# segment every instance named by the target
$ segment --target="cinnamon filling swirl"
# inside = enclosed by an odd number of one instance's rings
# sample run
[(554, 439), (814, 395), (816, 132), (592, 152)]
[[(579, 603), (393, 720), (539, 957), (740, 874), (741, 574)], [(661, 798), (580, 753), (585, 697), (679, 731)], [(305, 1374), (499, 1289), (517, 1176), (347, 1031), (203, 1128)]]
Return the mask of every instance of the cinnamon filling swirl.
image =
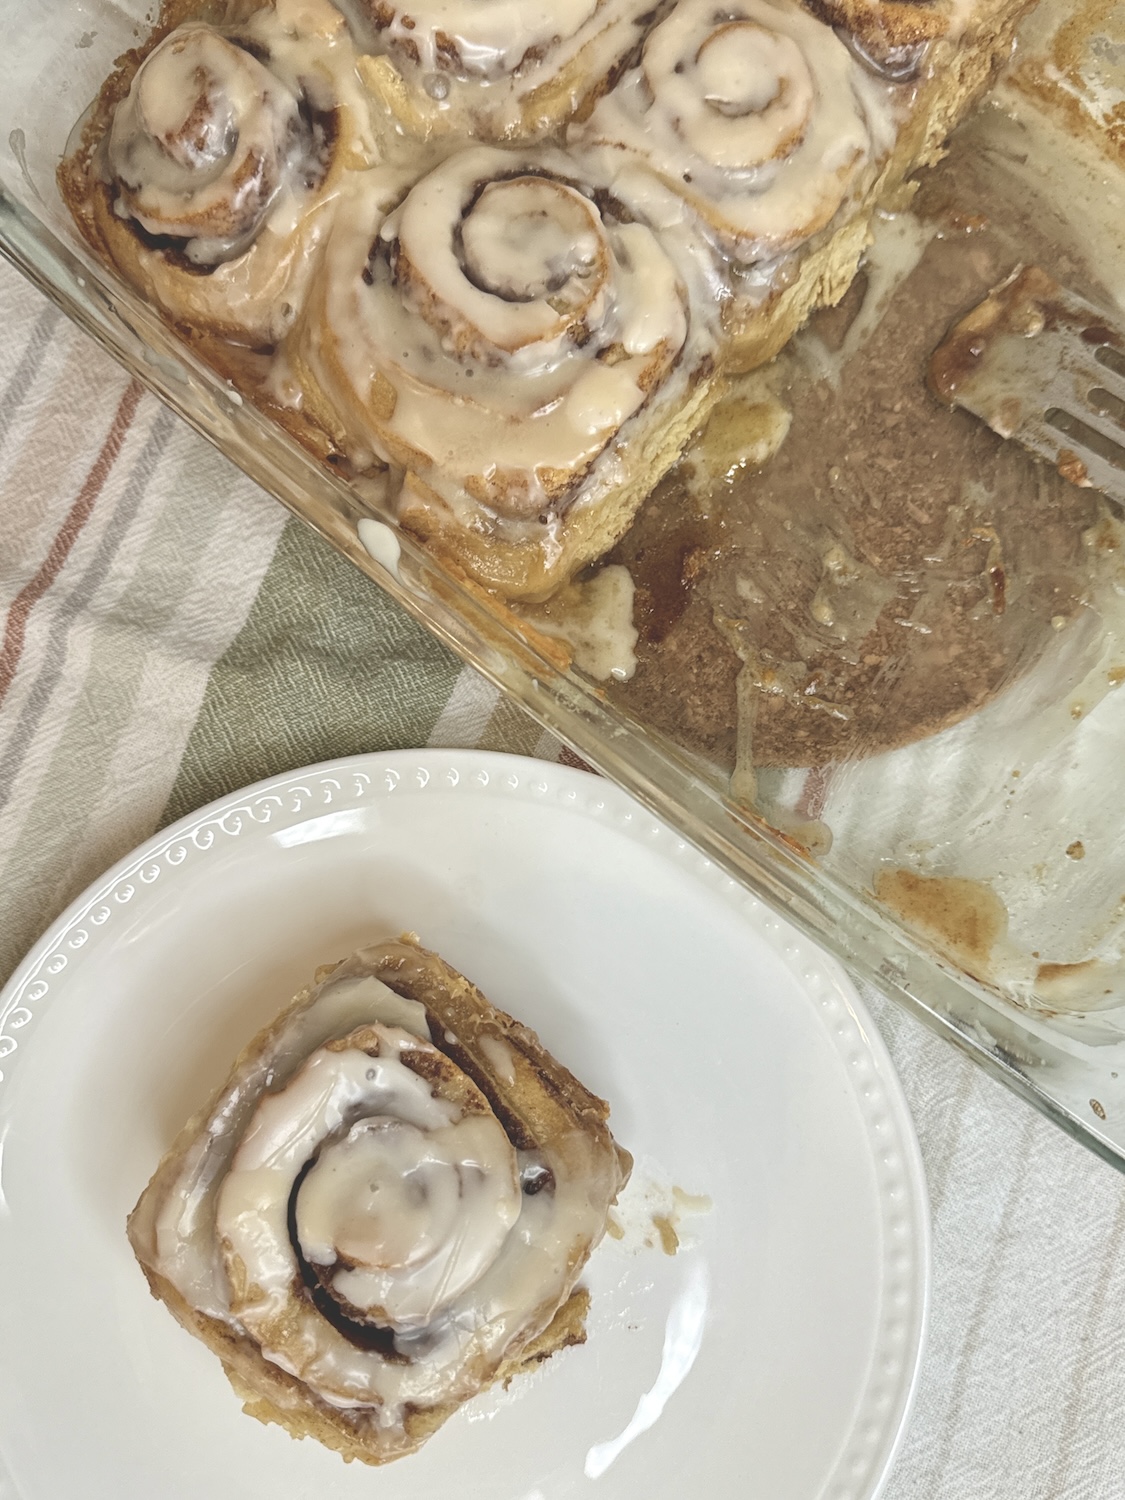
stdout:
[(382, 460), (405, 469), (441, 503), (460, 513), (541, 524), (573, 503), (597, 462), (633, 417), (662, 392), (686, 349), (695, 312), (676, 264), (653, 230), (587, 175), (581, 160), (556, 150), (523, 155), (484, 147), (455, 154), (414, 185), (399, 203), (379, 198), (387, 183), (376, 172), (341, 209), (328, 251), (327, 269), (298, 332), (298, 363), (306, 396), (319, 411), (344, 414), (343, 440), (355, 452), (373, 448)]
[(195, 266), (211, 266), (241, 254), (254, 239), (284, 183), (291, 178), (312, 191), (326, 175), (332, 116), (315, 117), (308, 101), (268, 70), (237, 38), (227, 38), (202, 25), (188, 25), (171, 34), (145, 61), (112, 121), (104, 156), (116, 194), (114, 208), (120, 217), (133, 220), (152, 241), (178, 247)]
[(634, 157), (683, 195), (730, 258), (743, 263), (775, 259), (819, 232), (870, 179), (880, 156), (893, 141), (892, 104), (834, 33), (791, 0), (739, 0), (720, 6), (713, 0), (681, 0), (670, 16), (649, 34), (639, 67), (596, 107), (588, 124), (575, 132), (575, 139)]
[(595, 334), (605, 299), (611, 253), (594, 204), (568, 183), (546, 176), (520, 175), (487, 182), (476, 188), (446, 240), (429, 232), (445, 184), (442, 177), (421, 182), (404, 205), (393, 241), (394, 278), (405, 301), (436, 330), (453, 355), (493, 365), (522, 351), (539, 351), (532, 356), (541, 360), (545, 350), (567, 340), (580, 348)]
[[(353, 1367), (341, 1376), (331, 1355), (339, 1333), (353, 1346), (400, 1364), (414, 1358), (421, 1343), (433, 1355), (435, 1322), (476, 1286), (502, 1250), (521, 1209), (516, 1152), (479, 1091), (440, 1051), (405, 1030), (372, 1023), (316, 1049), (283, 1088), (262, 1098), (227, 1172), (216, 1206), (216, 1229), (231, 1289), (230, 1311), (269, 1357), (332, 1400), (350, 1401), (364, 1395)], [(294, 1296), (295, 1276), (314, 1295)]]

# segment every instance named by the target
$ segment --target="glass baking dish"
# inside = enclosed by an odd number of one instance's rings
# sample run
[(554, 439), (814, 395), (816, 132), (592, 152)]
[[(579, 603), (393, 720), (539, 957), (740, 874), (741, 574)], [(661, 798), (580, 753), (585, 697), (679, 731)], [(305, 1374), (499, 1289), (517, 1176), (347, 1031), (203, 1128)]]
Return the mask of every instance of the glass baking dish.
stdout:
[[(808, 776), (777, 767), (760, 776), (754, 798), (723, 765), (677, 735), (674, 722), (655, 727), (629, 698), (559, 665), (559, 657), (479, 591), (463, 588), (383, 510), (326, 470), (214, 373), (131, 291), (91, 258), (56, 191), (55, 171), (72, 131), (120, 54), (143, 37), (153, 18), (136, 0), (4, 0), (6, 45), (0, 61), (0, 250), (77, 322), (186, 420), (390, 594), (434, 634), (746, 886), (1099, 1154), (1125, 1169), (1125, 802), (1116, 783), (1125, 730), (1125, 642), (1118, 644), (1123, 592), (1112, 569), (1090, 582), (1072, 616), (986, 707), (898, 749), (847, 758), (834, 768), (833, 796), (809, 814)], [(1024, 26), (1022, 59), (1044, 58), (1038, 110), (1113, 122), (1125, 96), (1125, 45), (1099, 5), (1079, 55), (1073, 52), (1074, 8), (1046, 0)], [(1109, 156), (1079, 144), (1102, 228), (1125, 222), (1125, 176)], [(977, 146), (994, 153), (1018, 188), (1020, 150), (1003, 136), (1033, 129), (993, 106)], [(1051, 71), (1051, 49), (1068, 27), (1073, 67)], [(1111, 554), (1118, 544), (1109, 513), (1089, 533)], [(1002, 962), (982, 962), (979, 937), (990, 934)]]

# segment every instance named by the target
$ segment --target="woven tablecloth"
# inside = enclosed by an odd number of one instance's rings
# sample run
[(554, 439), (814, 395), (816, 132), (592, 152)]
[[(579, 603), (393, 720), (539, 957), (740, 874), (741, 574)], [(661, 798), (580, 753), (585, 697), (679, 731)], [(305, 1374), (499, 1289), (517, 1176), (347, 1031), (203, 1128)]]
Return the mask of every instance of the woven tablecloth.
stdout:
[[(103, 870), (163, 824), (249, 781), (335, 756), (424, 745), (500, 749), (554, 759), (570, 753), (420, 629), (391, 601), (131, 380), (5, 264), (0, 268), (0, 982), (59, 911)], [(878, 995), (868, 997), (906, 1088), (927, 1169), (934, 1227), (932, 1318), (919, 1395), (886, 1500), (1105, 1500), (1125, 1495), (1125, 1181)]]

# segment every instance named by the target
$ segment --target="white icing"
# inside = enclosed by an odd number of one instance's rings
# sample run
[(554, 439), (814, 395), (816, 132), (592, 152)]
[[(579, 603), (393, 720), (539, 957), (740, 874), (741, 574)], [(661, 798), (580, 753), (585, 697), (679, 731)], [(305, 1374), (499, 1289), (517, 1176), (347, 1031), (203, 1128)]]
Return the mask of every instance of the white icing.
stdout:
[[(712, 166), (737, 172), (752, 171), (788, 154), (805, 139), (816, 100), (814, 80), (797, 41), (781, 31), (771, 31), (746, 18), (709, 25), (693, 55), (682, 26), (665, 24), (654, 32), (644, 50), (644, 74), (655, 96), (677, 119), (679, 132), (695, 154)], [(701, 35), (698, 26), (691, 27), (691, 35)]]
[[(561, 151), (511, 152), (482, 147), (462, 151), (441, 162), (392, 208), (401, 178), (381, 171), (360, 179), (338, 213), (320, 293), (323, 307), (302, 329), (302, 354), (336, 406), (350, 417), (352, 442), (414, 473), (464, 519), (479, 511), (517, 521), (544, 517), (611, 483), (608, 467), (594, 485), (588, 481), (596, 461), (645, 405), (679, 396), (693, 359), (714, 346), (715, 295), (705, 278), (703, 248), (688, 242), (682, 225), (662, 242), (644, 220), (644, 204), (630, 205), (621, 220), (598, 212), (584, 161)], [(393, 410), (386, 412), (388, 385), (393, 391)]]
[(598, 6), (596, 0), (420, 0), (411, 0), (408, 10), (398, 10), (381, 34), (382, 45), (393, 55), (426, 73), (449, 73), (462, 76), (491, 77), (516, 71), (532, 48), (546, 46), (574, 35), (589, 22)]
[[(395, 531), (385, 523), (369, 517), (361, 517), (357, 524), (357, 535), (366, 552), (389, 573), (399, 578), (399, 564), (401, 557), (401, 543)], [(380, 496), (381, 504), (386, 496)]]
[(500, 1081), (509, 1086), (516, 1082), (515, 1058), (510, 1044), (497, 1036), (485, 1034), (478, 1038), (478, 1047), (490, 1067)]
[[(297, 1265), (285, 1217), (296, 1178), (310, 1159), (315, 1162), (299, 1189), (296, 1207), (297, 1237), (308, 1261), (330, 1267), (341, 1257), (352, 1264), (332, 1277), (336, 1292), (360, 1309), (379, 1310), (379, 1322), (397, 1329), (423, 1325), (475, 1283), (500, 1249), (520, 1210), (515, 1153), (494, 1116), (461, 1113), (401, 1059), (422, 1052), (440, 1060), (440, 1055), (405, 1032), (375, 1026), (358, 1034), (355, 1049), (316, 1051), (281, 1092), (264, 1097), (232, 1163), (218, 1201), (216, 1225), (229, 1264), (235, 1255), (255, 1293), (233, 1309), (270, 1354), (271, 1329), (288, 1302)], [(301, 1343), (315, 1346), (320, 1316), (310, 1304), (301, 1304)], [(282, 1354), (303, 1374), (288, 1321)], [(364, 1050), (376, 1037), (379, 1056)]]
[(186, 25), (170, 35), (150, 55), (135, 76), (129, 94), (116, 111), (108, 138), (107, 159), (120, 189), (119, 212), (136, 220), (151, 233), (187, 240), (186, 255), (202, 264), (212, 264), (254, 235), (290, 173), (297, 169), (302, 143), (296, 93), (247, 52), (203, 25)]
[(387, 3), (388, 25), (373, 24), (371, 0), (344, 0), (365, 48), (380, 55), (365, 59), (361, 67), (373, 91), (412, 134), (451, 133), (483, 141), (526, 139), (545, 133), (577, 109), (640, 38), (651, 0), (429, 0), (423, 9), (395, 10)]
[(679, 348), (688, 336), (686, 309), (678, 291), (675, 265), (647, 227), (635, 223), (621, 225), (616, 232), (616, 249), (619, 262), (628, 267), (631, 274), (620, 281), (618, 303), (621, 343), (629, 354), (648, 354), (663, 344)]
[(640, 66), (626, 75), (614, 91), (599, 101), (588, 123), (572, 132), (575, 139), (639, 158), (691, 204), (720, 238), (727, 253), (747, 262), (769, 259), (791, 249), (828, 224), (849, 195), (861, 190), (886, 142), (893, 140), (893, 97), (889, 87), (869, 78), (831, 28), (811, 16), (794, 0), (739, 0), (718, 10), (710, 0), (683, 0), (647, 37)]
[(593, 437), (608, 430), (615, 430), (638, 408), (644, 396), (628, 369), (599, 363), (593, 363), (579, 375), (565, 399), (566, 416), (576, 432), (586, 437)]
[(262, 1056), (247, 1065), (241, 1085), (223, 1100), (212, 1116), (207, 1137), (198, 1139), (183, 1161), (176, 1190), (168, 1194), (151, 1228), (154, 1250), (159, 1267), (189, 1303), (212, 1316), (224, 1316), (229, 1309), (225, 1278), (217, 1257), (213, 1233), (215, 1194), (262, 1090), (285, 1081), (307, 1053), (333, 1037), (345, 1034), (360, 1024), (378, 1021), (405, 1028), (429, 1040), (424, 1007), (395, 994), (379, 981), (370, 977), (337, 981), (321, 991), (318, 1005), (294, 1012), (270, 1041)]
[(628, 568), (612, 563), (600, 569), (591, 579), (569, 585), (542, 606), (525, 608), (524, 613), (540, 631), (567, 641), (573, 651), (575, 665), (598, 681), (627, 681), (634, 675), (637, 664), (635, 650), (639, 636), (633, 621), (634, 584)]
[[(412, 1049), (433, 1058), (424, 1006), (396, 995), (373, 976), (362, 951), (276, 1022), (238, 1066), (233, 1085), (215, 1107), (157, 1198), (150, 1190), (130, 1229), (149, 1263), (175, 1286), (189, 1305), (256, 1338), (269, 1358), (333, 1406), (362, 1408), (390, 1434), (401, 1426), (405, 1403), (424, 1406), (462, 1399), (477, 1390), (516, 1341), (542, 1329), (573, 1284), (574, 1270), (600, 1236), (621, 1175), (616, 1159), (584, 1131), (557, 1134), (535, 1152), (515, 1152), (491, 1113), (475, 1113), (467, 1098), (484, 1099), (465, 1078), (456, 1089), (417, 1075), (402, 1060)], [(394, 1331), (396, 1360), (350, 1343), (295, 1289), (297, 1262), (288, 1231), (289, 1196), (305, 1162), (320, 1155), (297, 1193), (297, 1229), (305, 1257), (330, 1268), (341, 1250), (354, 1262), (332, 1276), (332, 1289)], [(509, 1043), (492, 1036), (481, 1057), (505, 1084), (526, 1065)], [(546, 1181), (535, 1194), (518, 1191), (523, 1171)], [(352, 1042), (371, 1048), (371, 1030), (379, 1036), (376, 1058)], [(379, 1208), (384, 1193), (394, 1202), (392, 1214)]]

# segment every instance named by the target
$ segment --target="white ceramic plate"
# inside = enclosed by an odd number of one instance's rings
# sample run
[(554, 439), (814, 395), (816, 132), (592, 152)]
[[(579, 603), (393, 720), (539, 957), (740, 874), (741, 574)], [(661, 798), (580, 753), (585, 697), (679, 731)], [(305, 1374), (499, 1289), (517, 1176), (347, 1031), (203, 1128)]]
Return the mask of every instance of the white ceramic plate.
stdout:
[[(280, 778), (227, 798), (151, 840), (71, 908), (30, 954), (0, 999), (0, 1497), (26, 1499), (250, 1500), (377, 1496), (387, 1500), (555, 1500), (568, 1496), (790, 1500), (868, 1500), (880, 1490), (907, 1415), (923, 1340), (928, 1270), (926, 1195), (912, 1127), (885, 1049), (851, 987), (833, 963), (610, 784), (556, 765), (465, 752), (415, 752), (343, 761)], [(612, 1105), (613, 1129), (638, 1160), (623, 1212), (631, 1234), (599, 1246), (585, 1277), (593, 1295), (589, 1342), (460, 1411), (420, 1454), (376, 1473), (243, 1416), (216, 1360), (151, 1299), (125, 1241), (124, 1218), (174, 1133), (221, 1079), (237, 1050), (327, 960), (408, 928), (538, 1031), (549, 1049)], [(711, 1210), (681, 1219), (682, 1246), (674, 1257), (638, 1243), (673, 1186), (711, 1199)]]

